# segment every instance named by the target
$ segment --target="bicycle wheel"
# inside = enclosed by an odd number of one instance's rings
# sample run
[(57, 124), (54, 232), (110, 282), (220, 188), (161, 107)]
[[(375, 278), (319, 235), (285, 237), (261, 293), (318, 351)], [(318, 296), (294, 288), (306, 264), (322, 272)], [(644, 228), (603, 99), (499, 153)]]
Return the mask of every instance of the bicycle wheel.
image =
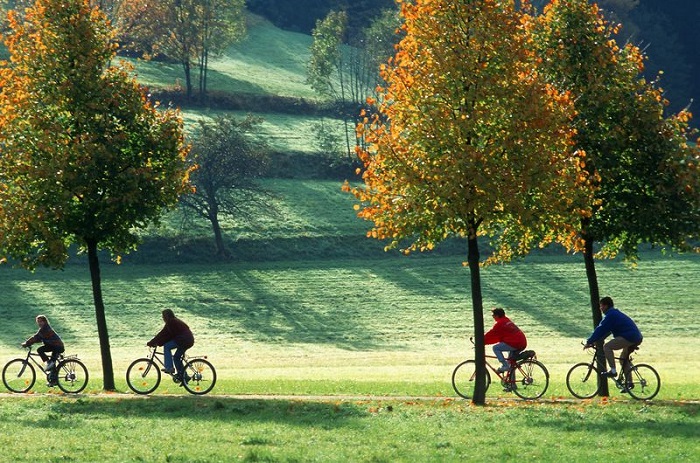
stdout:
[(566, 384), (571, 394), (580, 399), (587, 399), (596, 396), (599, 390), (598, 375), (596, 368), (592, 364), (586, 363), (579, 363), (572, 367), (567, 374), (566, 380)]
[(541, 397), (546, 392), (549, 382), (549, 374), (547, 369), (540, 361), (529, 359), (518, 363), (517, 367), (510, 373), (514, 375), (513, 392), (521, 398), (528, 400), (533, 400)]
[(36, 373), (34, 367), (24, 359), (13, 359), (6, 364), (2, 372), (2, 379), (5, 386), (10, 391), (18, 393), (23, 393), (29, 391), (35, 383), (36, 379)]
[(649, 365), (645, 364), (640, 364), (632, 366), (631, 379), (633, 386), (632, 388), (628, 389), (629, 394), (636, 399), (641, 400), (649, 400), (656, 396), (660, 389), (660, 377), (655, 369)]
[[(468, 360), (459, 364), (454, 370), (452, 376), (452, 384), (453, 388), (458, 395), (466, 399), (471, 399), (474, 395), (474, 390), (476, 386), (476, 362), (473, 360)], [(488, 369), (485, 372), (485, 391), (488, 390), (491, 381)]]
[(203, 358), (196, 358), (191, 360), (186, 364), (184, 369), (186, 378), (184, 378), (183, 383), (184, 388), (189, 392), (193, 394), (200, 395), (206, 394), (212, 390), (216, 382), (216, 372), (212, 364)]
[(141, 358), (132, 362), (128, 368), (126, 374), (126, 378), (127, 384), (132, 391), (138, 394), (148, 394), (152, 392), (159, 386), (161, 379), (161, 372), (156, 363), (147, 358)]
[(76, 359), (69, 359), (60, 363), (57, 368), (56, 377), (58, 386), (64, 393), (78, 393), (86, 388), (88, 381), (88, 372), (86, 366), (80, 361)]

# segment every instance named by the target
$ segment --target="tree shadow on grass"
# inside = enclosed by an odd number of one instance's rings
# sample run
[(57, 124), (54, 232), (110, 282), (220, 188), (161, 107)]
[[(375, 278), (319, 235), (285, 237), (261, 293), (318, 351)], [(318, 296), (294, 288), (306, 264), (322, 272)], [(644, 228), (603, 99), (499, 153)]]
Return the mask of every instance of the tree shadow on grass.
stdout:
[(317, 427), (325, 429), (340, 428), (355, 419), (365, 417), (370, 414), (366, 407), (348, 402), (328, 402), (293, 400), (245, 399), (221, 397), (141, 397), (125, 399), (86, 400), (79, 398), (72, 400), (61, 400), (47, 405), (48, 411), (45, 418), (38, 420), (25, 417), (18, 418), (20, 424), (42, 428), (52, 428), (61, 427), (61, 421), (71, 421), (78, 417), (89, 419), (103, 417), (117, 421), (123, 420), (127, 422), (135, 418), (143, 418), (166, 421), (176, 427), (178, 420), (211, 422), (262, 423), (270, 422), (303, 427)]

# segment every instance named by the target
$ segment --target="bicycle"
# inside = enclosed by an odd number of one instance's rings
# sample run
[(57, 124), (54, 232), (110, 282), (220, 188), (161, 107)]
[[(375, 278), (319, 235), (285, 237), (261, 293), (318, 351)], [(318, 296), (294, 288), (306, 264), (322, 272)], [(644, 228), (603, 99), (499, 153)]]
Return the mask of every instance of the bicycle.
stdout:
[(32, 346), (27, 346), (27, 357), (10, 360), (4, 367), (2, 373), (2, 379), (5, 386), (8, 390), (18, 393), (24, 393), (28, 391), (34, 386), (37, 377), (36, 368), (46, 374), (49, 385), (56, 384), (64, 393), (80, 393), (87, 385), (89, 377), (87, 367), (79, 360), (77, 355), (71, 355), (67, 356), (60, 354), (54, 367), (45, 371), (41, 362), (36, 359), (40, 354), (32, 352)]
[[(621, 367), (618, 376), (610, 378), (621, 393), (629, 393), (632, 398), (639, 400), (650, 400), (658, 394), (661, 385), (660, 376), (654, 368), (647, 364), (634, 365), (630, 354), (629, 359), (630, 377), (628, 382), (625, 377), (625, 367)], [(571, 394), (580, 399), (588, 399), (597, 395), (602, 385), (598, 380), (597, 356), (598, 352), (597, 345), (587, 349), (587, 352), (593, 350), (592, 360), (588, 362), (582, 362), (574, 365), (567, 374), (566, 379), (567, 387)], [(630, 348), (631, 353), (638, 350), (640, 346), (636, 345)], [(620, 357), (615, 358), (621, 362)]]
[[(487, 359), (497, 359), (494, 355), (486, 355), (486, 391), (490, 387), (491, 379), (490, 370), (499, 378), (505, 392), (512, 392), (521, 398), (527, 400), (534, 400), (539, 398), (546, 392), (549, 382), (549, 374), (547, 369), (541, 362), (537, 360), (535, 350), (525, 350), (511, 356), (508, 360), (510, 368), (507, 372), (501, 373), (489, 363)], [(473, 398), (476, 381), (476, 360), (466, 360), (455, 367), (452, 376), (452, 385), (456, 393), (466, 399)], [(473, 338), (469, 340), (473, 343)]]
[[(156, 348), (150, 348), (150, 352), (147, 357), (134, 360), (129, 366), (126, 373), (127, 384), (133, 392), (144, 395), (152, 393), (160, 384), (162, 376), (161, 367), (165, 368), (164, 353)], [(181, 385), (191, 394), (200, 395), (206, 394), (212, 390), (217, 380), (216, 372), (212, 364), (208, 361), (206, 356), (188, 356), (186, 353), (183, 357), (185, 376), (184, 380), (176, 373), (164, 373), (170, 375), (175, 383)]]

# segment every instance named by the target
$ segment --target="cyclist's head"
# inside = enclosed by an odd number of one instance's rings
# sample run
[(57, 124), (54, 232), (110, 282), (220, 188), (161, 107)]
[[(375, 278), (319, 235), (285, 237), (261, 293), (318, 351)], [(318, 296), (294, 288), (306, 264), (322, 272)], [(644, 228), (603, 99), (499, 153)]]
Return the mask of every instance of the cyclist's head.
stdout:
[(497, 318), (500, 318), (505, 317), (505, 313), (504, 309), (500, 308), (495, 308), (493, 309), (492, 310), (492, 315)]
[(164, 309), (162, 312), (162, 316), (164, 320), (168, 320), (174, 318), (175, 318), (174, 311), (173, 313), (172, 309)]
[(606, 296), (601, 299), (599, 304), (600, 306), (601, 311), (605, 312), (606, 311), (610, 308), (614, 307), (614, 304), (612, 298)]
[(37, 324), (47, 324), (49, 323), (47, 317), (44, 315), (38, 315), (37, 317), (36, 315), (36, 320)]

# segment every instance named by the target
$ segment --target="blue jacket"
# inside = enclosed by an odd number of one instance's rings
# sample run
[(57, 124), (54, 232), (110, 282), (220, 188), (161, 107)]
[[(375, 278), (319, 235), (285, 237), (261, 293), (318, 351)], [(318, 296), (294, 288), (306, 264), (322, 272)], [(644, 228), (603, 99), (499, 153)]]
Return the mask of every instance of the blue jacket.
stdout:
[(592, 344), (607, 337), (611, 332), (614, 337), (621, 337), (632, 343), (638, 343), (642, 341), (643, 337), (640, 331), (632, 319), (614, 307), (608, 309), (600, 323), (587, 340), (587, 344)]

